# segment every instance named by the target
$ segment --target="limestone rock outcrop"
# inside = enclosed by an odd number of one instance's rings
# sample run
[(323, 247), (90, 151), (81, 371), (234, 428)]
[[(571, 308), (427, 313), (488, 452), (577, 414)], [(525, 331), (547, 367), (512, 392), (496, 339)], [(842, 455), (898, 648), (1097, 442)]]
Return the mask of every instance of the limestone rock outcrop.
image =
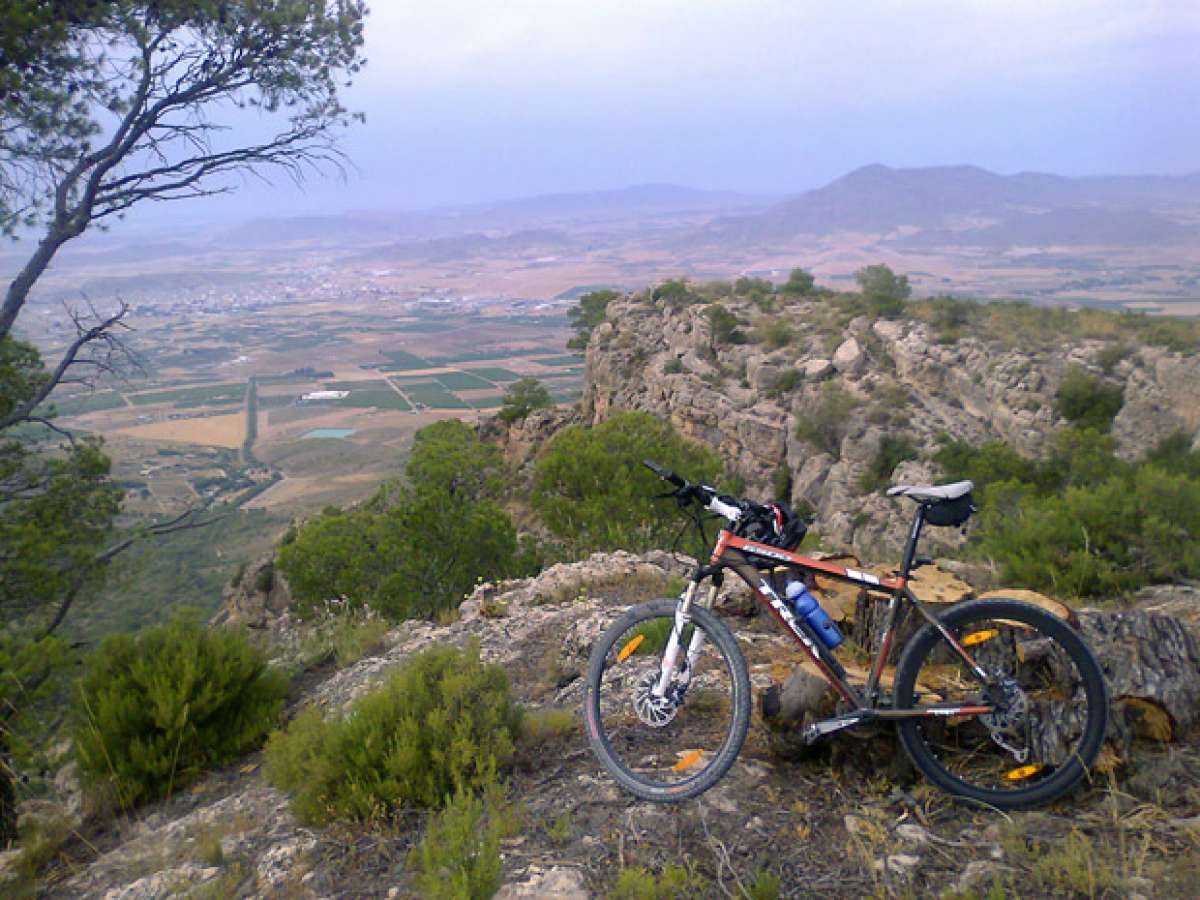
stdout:
[[(634, 296), (613, 301), (588, 345), (582, 416), (594, 424), (618, 409), (641, 409), (666, 419), (683, 435), (711, 446), (745, 480), (751, 493), (767, 498), (777, 484), (790, 483), (790, 502), (816, 512), (816, 529), (834, 545), (850, 547), (867, 560), (894, 556), (903, 540), (909, 506), (884, 498), (866, 476), (884, 436), (904, 434), (916, 445), (920, 456), (890, 473), (891, 480), (937, 479), (939, 473), (930, 459), (942, 434), (974, 443), (996, 438), (1031, 456), (1046, 452), (1052, 434), (1065, 423), (1055, 413), (1055, 394), (1069, 366), (1079, 366), (1123, 384), (1125, 400), (1112, 429), (1122, 457), (1134, 458), (1178, 430), (1200, 438), (1200, 358), (1152, 346), (1135, 346), (1106, 374), (1096, 361), (1102, 341), (1067, 337), (1041, 349), (967, 335), (942, 343), (929, 325), (915, 320), (874, 320), (861, 315), (842, 327), (821, 308), (822, 299), (786, 299), (782, 308), (766, 314), (749, 300), (727, 299), (721, 303), (741, 320), (751, 342), (716, 344), (702, 304), (675, 308)], [(783, 320), (793, 337), (784, 347), (753, 342), (757, 325), (768, 320)], [(935, 529), (929, 536), (944, 549), (961, 541), (956, 529)]]

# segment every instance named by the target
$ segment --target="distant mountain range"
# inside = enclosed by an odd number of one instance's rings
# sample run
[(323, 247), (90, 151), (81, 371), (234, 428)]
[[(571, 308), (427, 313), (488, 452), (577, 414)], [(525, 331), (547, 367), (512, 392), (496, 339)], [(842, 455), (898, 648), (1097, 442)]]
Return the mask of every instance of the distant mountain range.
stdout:
[(422, 242), (491, 230), (536, 229), (549, 225), (636, 222), (645, 218), (678, 214), (714, 214), (762, 210), (778, 199), (730, 192), (710, 191), (669, 184), (646, 184), (605, 191), (549, 194), (485, 204), (437, 208), (426, 211), (401, 213), (363, 212), (313, 216), (257, 219), (225, 231), (215, 239), (218, 244), (230, 246), (263, 246), (300, 241), (330, 242), (394, 240)]
[(1196, 237), (1195, 215), (1200, 209), (1200, 173), (1181, 176), (1068, 177), (1037, 173), (1001, 175), (973, 166), (896, 169), (871, 164), (823, 186), (749, 215), (719, 217), (704, 233), (715, 242), (750, 243), (779, 243), (805, 235), (819, 236), (848, 232), (887, 234), (905, 229), (897, 238), (906, 243), (976, 244), (989, 247), (1026, 244), (1105, 244), (1134, 245)]
[(548, 194), (494, 203), (463, 207), (462, 214), (474, 218), (489, 218), (495, 220), (516, 220), (524, 223), (533, 220), (576, 220), (586, 217), (628, 217), (677, 212), (718, 211), (742, 208), (764, 208), (777, 198), (729, 192), (703, 190), (667, 183), (648, 183), (613, 190)]

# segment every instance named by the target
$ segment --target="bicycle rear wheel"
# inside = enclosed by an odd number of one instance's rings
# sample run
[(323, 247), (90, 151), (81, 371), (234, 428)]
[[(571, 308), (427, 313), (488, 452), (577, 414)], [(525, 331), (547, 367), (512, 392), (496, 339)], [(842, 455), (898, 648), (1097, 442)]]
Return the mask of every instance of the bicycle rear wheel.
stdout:
[[(681, 637), (678, 661), (663, 698), (653, 694), (661, 673), (663, 653), (675, 624), (676, 600), (657, 600), (632, 608), (604, 632), (591, 653), (583, 699), (585, 730), (594, 752), (620, 785), (642, 799), (667, 803), (692, 798), (709, 789), (728, 771), (744, 742), (750, 718), (750, 687), (745, 660), (730, 630), (705, 609), (693, 605)], [(704, 640), (690, 668), (686, 662), (687, 652), (697, 632)]]
[(967, 652), (992, 677), (1000, 702), (989, 696), (939, 631), (928, 624), (912, 638), (898, 663), (894, 695), (895, 709), (937, 704), (994, 706), (995, 712), (982, 716), (944, 716), (903, 720), (897, 725), (901, 743), (919, 770), (945, 791), (999, 808), (1012, 809), (1039, 805), (1066, 794), (1083, 779), (1100, 750), (1107, 729), (1108, 693), (1099, 665), (1085, 643), (1068, 624), (1035, 606), (1012, 600), (973, 601), (954, 607), (939, 619)]

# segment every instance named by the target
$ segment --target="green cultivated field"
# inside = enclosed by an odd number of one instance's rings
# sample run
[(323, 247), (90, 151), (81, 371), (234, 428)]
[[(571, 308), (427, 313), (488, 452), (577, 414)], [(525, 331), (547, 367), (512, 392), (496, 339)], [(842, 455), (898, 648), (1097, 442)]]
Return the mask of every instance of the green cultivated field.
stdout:
[(379, 367), (384, 371), (401, 371), (426, 368), (431, 368), (432, 364), (426, 360), (406, 351), (400, 350), (383, 352), (384, 356), (389, 359), (390, 365)]
[(436, 376), (437, 380), (450, 390), (461, 390), (480, 389), (492, 387), (492, 383), (472, 373), (462, 372), (453, 372)]
[(584, 362), (584, 357), (576, 355), (562, 355), (560, 356), (546, 357), (532, 359), (533, 362), (546, 366), (558, 367), (559, 366), (578, 366)]
[(380, 389), (352, 390), (348, 396), (340, 400), (330, 401), (330, 405), (348, 407), (389, 409), (407, 411), (412, 407), (395, 391), (389, 388), (378, 388)]
[(515, 381), (521, 378), (521, 375), (505, 368), (493, 367), (477, 367), (469, 370), (470, 373), (495, 382)]
[(124, 406), (124, 401), (120, 394), (111, 391), (92, 394), (88, 394), (58, 399), (52, 397), (50, 403), (40, 409), (39, 414), (48, 407), (53, 407), (59, 415), (64, 417), (117, 408)]
[(499, 408), (503, 403), (503, 399), (502, 394), (488, 397), (473, 398), (469, 401), (470, 405), (477, 409), (492, 409)]
[(295, 402), (298, 395), (294, 394), (284, 394), (266, 395), (260, 394), (257, 401), (259, 410), (276, 409), (289, 406)]
[(178, 408), (214, 404), (240, 402), (245, 398), (246, 383), (201, 386), (177, 390), (136, 394), (129, 394), (130, 401), (136, 405), (145, 405), (171, 402)]
[(334, 376), (332, 371), (325, 370), (319, 371), (313, 371), (308, 373), (298, 372), (270, 375), (257, 375), (258, 384), (263, 385), (304, 384)]
[(469, 405), (447, 390), (439, 382), (419, 382), (411, 384), (407, 384), (400, 386), (412, 401), (421, 403), (432, 409), (469, 409)]
[(450, 355), (438, 356), (434, 359), (437, 365), (447, 365), (465, 362), (488, 361), (502, 362), (506, 359), (514, 357), (529, 357), (552, 352), (559, 348), (542, 346), (538, 348), (512, 349), (492, 349), (471, 351)]
[(327, 382), (323, 384), (322, 390), (346, 390), (381, 389), (389, 388), (389, 382), (385, 379), (366, 379), (358, 381), (339, 381)]

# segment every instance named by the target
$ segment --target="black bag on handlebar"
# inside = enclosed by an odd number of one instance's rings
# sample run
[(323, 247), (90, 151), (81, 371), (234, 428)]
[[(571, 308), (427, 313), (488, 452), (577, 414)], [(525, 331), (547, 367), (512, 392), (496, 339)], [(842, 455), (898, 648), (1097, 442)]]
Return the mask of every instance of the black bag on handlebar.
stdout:
[(792, 552), (803, 539), (807, 531), (807, 523), (786, 504), (775, 503), (767, 505), (763, 513), (746, 518), (739, 529), (741, 536), (754, 541)]

